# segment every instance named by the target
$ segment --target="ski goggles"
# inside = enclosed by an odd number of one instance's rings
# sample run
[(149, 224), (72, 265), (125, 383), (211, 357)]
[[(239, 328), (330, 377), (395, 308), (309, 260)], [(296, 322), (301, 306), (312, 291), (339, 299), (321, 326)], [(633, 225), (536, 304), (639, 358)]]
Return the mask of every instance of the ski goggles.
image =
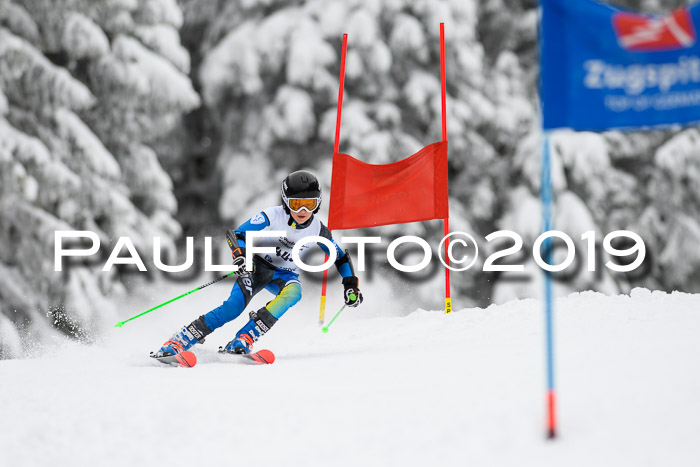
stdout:
[(288, 198), (288, 206), (290, 210), (296, 213), (305, 208), (308, 212), (312, 212), (320, 205), (320, 198)]

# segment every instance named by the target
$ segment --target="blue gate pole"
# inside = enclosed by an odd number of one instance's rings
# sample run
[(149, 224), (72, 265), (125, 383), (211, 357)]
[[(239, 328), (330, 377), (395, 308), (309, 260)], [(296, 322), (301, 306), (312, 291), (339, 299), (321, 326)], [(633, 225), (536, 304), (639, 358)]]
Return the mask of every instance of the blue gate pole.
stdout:
[[(554, 371), (553, 326), (553, 306), (551, 273), (545, 270), (545, 323), (546, 345), (547, 387), (547, 436), (550, 440), (556, 437), (555, 396)], [(552, 193), (549, 138), (551, 133), (543, 130), (542, 137), (543, 141), (541, 175), (541, 199), (543, 218), (543, 227), (545, 233), (552, 229)], [(547, 264), (551, 264), (551, 236), (543, 242), (544, 250), (544, 260)]]

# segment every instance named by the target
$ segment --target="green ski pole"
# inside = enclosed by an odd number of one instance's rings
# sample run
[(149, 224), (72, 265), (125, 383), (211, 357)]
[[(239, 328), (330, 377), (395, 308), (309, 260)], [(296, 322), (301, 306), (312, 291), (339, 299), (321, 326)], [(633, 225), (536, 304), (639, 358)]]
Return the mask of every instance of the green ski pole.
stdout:
[[(327, 326), (322, 326), (322, 331), (323, 333), (327, 333), (329, 329), (329, 328), (338, 317), (343, 311), (347, 305), (346, 304), (341, 307), (341, 308), (335, 315), (328, 324)], [(354, 294), (352, 294), (348, 297), (352, 300), (356, 299)]]
[[(197, 291), (222, 280), (238, 272), (242, 272), (240, 269), (236, 271), (233, 271), (210, 282), (194, 289), (168, 301), (130, 318), (124, 321), (119, 322), (115, 324), (115, 327), (121, 327), (128, 322), (175, 301)], [(239, 248), (238, 242), (235, 231), (229, 229), (226, 233), (227, 242), (232, 251)]]
[(115, 324), (115, 327), (121, 327), (128, 322), (137, 318), (153, 311), (159, 308), (175, 301), (188, 295), (220, 281), (240, 271), (233, 271), (212, 281), (196, 288), (179, 296), (161, 304), (150, 309), (144, 312), (134, 316), (124, 321), (121, 321)]

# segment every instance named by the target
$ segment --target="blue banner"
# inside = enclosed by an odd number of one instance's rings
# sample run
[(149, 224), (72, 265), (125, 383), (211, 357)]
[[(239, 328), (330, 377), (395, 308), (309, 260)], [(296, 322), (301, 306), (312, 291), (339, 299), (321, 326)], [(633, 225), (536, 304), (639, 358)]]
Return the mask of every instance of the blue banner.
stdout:
[(700, 6), (678, 9), (664, 16), (651, 16), (618, 9), (590, 0), (541, 0), (542, 12), (540, 41), (541, 61), (541, 94), (544, 130), (566, 127), (581, 130), (603, 130), (615, 128), (639, 128), (696, 122), (700, 121), (700, 45), (697, 32), (700, 27)]

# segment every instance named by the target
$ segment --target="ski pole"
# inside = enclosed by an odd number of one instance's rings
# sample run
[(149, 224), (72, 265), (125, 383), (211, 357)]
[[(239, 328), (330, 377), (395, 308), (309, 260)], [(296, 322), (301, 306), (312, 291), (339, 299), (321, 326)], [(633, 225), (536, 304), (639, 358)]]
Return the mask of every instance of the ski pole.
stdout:
[(115, 324), (115, 327), (121, 327), (128, 322), (137, 318), (153, 311), (159, 308), (175, 301), (188, 295), (220, 281), (238, 272), (238, 271), (233, 271), (210, 282), (200, 286), (175, 298), (163, 303), (148, 310), (144, 312), (134, 316), (124, 321), (121, 321)]
[[(338, 317), (343, 311), (347, 305), (345, 303), (341, 308), (335, 315), (328, 324), (327, 326), (323, 326), (322, 329), (322, 333), (327, 333), (329, 329), (329, 328)], [(352, 300), (355, 300), (355, 295), (351, 294), (349, 298)]]

